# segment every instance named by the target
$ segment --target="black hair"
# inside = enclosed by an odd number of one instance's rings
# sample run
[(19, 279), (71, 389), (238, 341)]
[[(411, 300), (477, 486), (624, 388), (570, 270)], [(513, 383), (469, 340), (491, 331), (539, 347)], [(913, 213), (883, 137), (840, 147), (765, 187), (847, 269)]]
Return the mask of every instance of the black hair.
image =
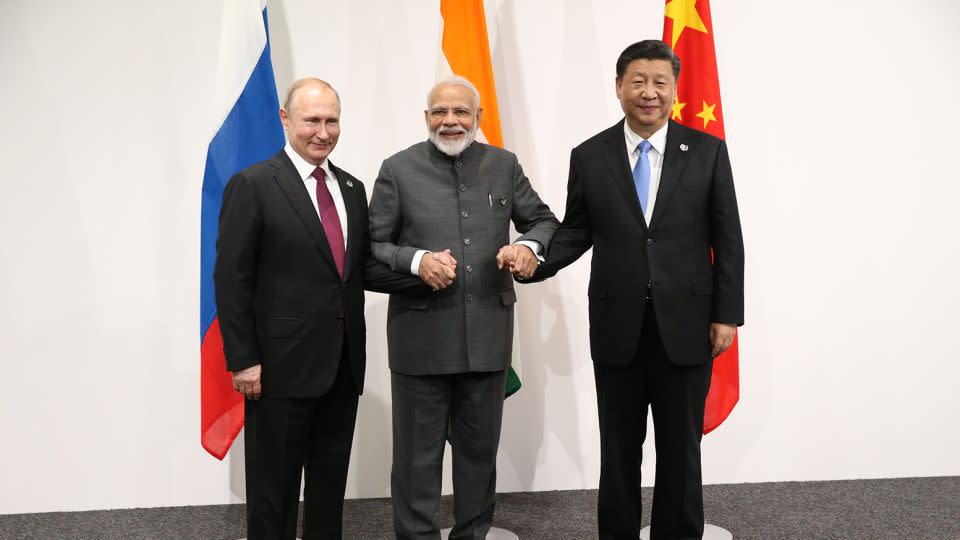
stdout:
[(616, 64), (617, 80), (621, 79), (630, 63), (638, 59), (661, 60), (665, 60), (671, 63), (673, 74), (675, 79), (679, 79), (680, 69), (680, 61), (670, 46), (660, 40), (644, 40), (630, 45), (620, 54)]

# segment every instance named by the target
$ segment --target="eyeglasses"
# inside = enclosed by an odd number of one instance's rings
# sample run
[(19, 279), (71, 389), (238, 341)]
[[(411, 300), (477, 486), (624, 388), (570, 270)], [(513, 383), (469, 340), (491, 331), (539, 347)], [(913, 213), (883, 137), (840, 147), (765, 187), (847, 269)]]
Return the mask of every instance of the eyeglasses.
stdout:
[(451, 111), (458, 120), (464, 120), (468, 119), (473, 115), (473, 111), (467, 108), (456, 108), (454, 109), (442, 108), (429, 109), (428, 113), (432, 119), (439, 120), (446, 118)]

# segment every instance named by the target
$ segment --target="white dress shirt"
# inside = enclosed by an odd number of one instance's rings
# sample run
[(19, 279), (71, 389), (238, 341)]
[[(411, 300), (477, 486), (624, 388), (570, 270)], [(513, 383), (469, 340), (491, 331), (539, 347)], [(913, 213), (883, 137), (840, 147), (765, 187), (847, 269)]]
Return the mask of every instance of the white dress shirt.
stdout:
[[(293, 163), (305, 185), (310, 198), (319, 217), (319, 208), (316, 195), (317, 181), (312, 174), (316, 167), (305, 160), (296, 152), (288, 142), (285, 147), (285, 152)], [(343, 198), (337, 178), (330, 169), (329, 162), (325, 159), (320, 166), (326, 173), (325, 182), (333, 200), (342, 228), (344, 246), (347, 247), (348, 229), (347, 215)]]
[[(647, 139), (653, 147), (647, 152), (650, 165), (650, 177), (646, 211), (644, 215), (647, 226), (651, 226), (651, 220), (657, 196), (663, 164), (663, 158), (665, 151), (668, 122)], [(640, 156), (638, 146), (644, 139), (639, 135), (633, 132), (625, 120), (624, 125), (625, 142), (631, 171), (635, 168)]]

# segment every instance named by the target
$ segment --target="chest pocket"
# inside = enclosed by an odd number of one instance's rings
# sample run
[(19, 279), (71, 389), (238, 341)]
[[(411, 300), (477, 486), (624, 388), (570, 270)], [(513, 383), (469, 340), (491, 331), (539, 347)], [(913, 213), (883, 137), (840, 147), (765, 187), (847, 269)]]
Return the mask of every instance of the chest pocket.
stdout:
[(488, 194), (488, 204), (496, 214), (504, 213), (510, 215), (512, 207), (512, 202), (511, 193), (501, 192), (492, 192)]

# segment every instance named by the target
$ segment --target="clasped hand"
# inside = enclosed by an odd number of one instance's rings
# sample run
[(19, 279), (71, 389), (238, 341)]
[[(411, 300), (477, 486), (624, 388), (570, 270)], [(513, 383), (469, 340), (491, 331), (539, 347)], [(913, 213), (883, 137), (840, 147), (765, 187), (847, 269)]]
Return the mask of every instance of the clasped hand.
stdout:
[[(421, 259), (418, 273), (423, 282), (436, 291), (449, 287), (456, 279), (457, 260), (451, 255), (450, 248), (441, 252), (427, 252)], [(507, 269), (513, 274), (523, 279), (530, 279), (539, 265), (539, 261), (533, 251), (527, 246), (520, 244), (511, 244), (502, 247), (496, 256), (496, 260), (498, 269)]]
[(528, 246), (520, 244), (512, 244), (501, 247), (496, 257), (498, 269), (506, 268), (514, 275), (524, 279), (529, 279), (534, 273), (539, 265), (539, 261), (533, 251)]
[(434, 291), (438, 291), (451, 285), (456, 280), (456, 273), (457, 261), (451, 254), (450, 248), (441, 252), (427, 252), (421, 259), (419, 269), (419, 276), (425, 284), (431, 287)]

